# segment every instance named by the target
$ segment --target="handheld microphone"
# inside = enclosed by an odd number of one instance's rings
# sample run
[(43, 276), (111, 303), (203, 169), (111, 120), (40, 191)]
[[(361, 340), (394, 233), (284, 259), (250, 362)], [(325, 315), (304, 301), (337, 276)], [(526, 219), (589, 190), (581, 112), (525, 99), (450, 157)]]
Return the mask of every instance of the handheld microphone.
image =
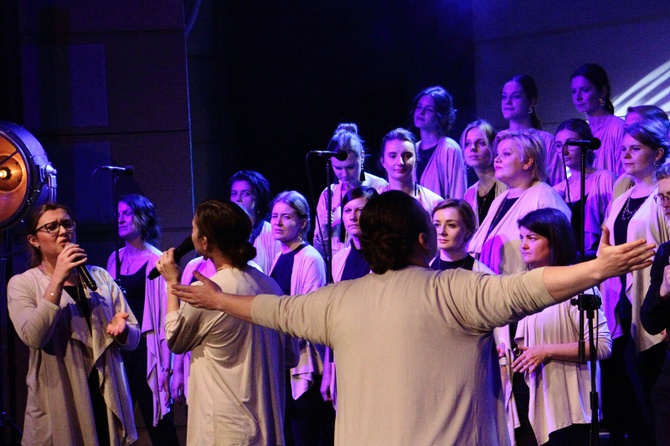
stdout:
[(336, 159), (339, 161), (344, 161), (348, 158), (348, 153), (341, 149), (336, 151), (321, 151), (315, 150), (308, 152), (308, 155), (314, 155), (323, 158), (327, 158), (331, 157)]
[(126, 176), (132, 176), (134, 173), (134, 167), (129, 165), (124, 167), (107, 165), (105, 166), (100, 166), (100, 169), (105, 170), (109, 170), (109, 171), (122, 173)]
[(92, 291), (97, 291), (97, 284), (90, 274), (90, 273), (86, 266), (82, 264), (76, 267), (81, 279), (86, 286)]
[(590, 139), (586, 139), (582, 140), (578, 139), (569, 139), (565, 141), (564, 145), (569, 146), (576, 146), (588, 149), (594, 150), (598, 149), (601, 145), (600, 139), (596, 138), (592, 138)]
[[(182, 257), (194, 249), (193, 242), (189, 234), (183, 241), (174, 251), (174, 258), (175, 262), (179, 262)], [(160, 276), (160, 273), (155, 266), (150, 272), (148, 276), (149, 280), (153, 280)]]

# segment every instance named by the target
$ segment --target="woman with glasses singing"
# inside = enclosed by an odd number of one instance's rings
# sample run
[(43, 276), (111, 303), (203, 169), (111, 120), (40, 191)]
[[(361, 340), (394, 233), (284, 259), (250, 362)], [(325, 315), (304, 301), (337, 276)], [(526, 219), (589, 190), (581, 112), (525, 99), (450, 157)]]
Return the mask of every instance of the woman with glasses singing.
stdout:
[(467, 187), (465, 166), (461, 149), (457, 142), (447, 136), (455, 120), (456, 110), (453, 106), (453, 98), (442, 86), (435, 86), (424, 89), (414, 98), (412, 110), (413, 123), (420, 133), (420, 141), (416, 144), (417, 160), (416, 168), (414, 177), (418, 184), (422, 185), (441, 197), (462, 199)]
[[(651, 389), (660, 371), (665, 355), (666, 343), (662, 334), (652, 335), (643, 329), (640, 318), (640, 310), (650, 282), (651, 266), (623, 276), (611, 278), (601, 284), (604, 310), (613, 341), (612, 357), (602, 362), (602, 399), (603, 415), (608, 424), (612, 441), (622, 441), (626, 433), (631, 444), (653, 444), (653, 415), (651, 405)], [(611, 244), (619, 245), (628, 241), (644, 238), (650, 243), (660, 244), (670, 240), (670, 230), (661, 209), (653, 200), (658, 191), (654, 176), (655, 169), (665, 159), (670, 145), (665, 128), (659, 122), (649, 120), (625, 127), (620, 156), (625, 174), (634, 180), (634, 186), (612, 201), (604, 223), (609, 230)]]
[(30, 349), (29, 367), (26, 379), (27, 395), (23, 440), (23, 444), (104, 445), (129, 445), (137, 439), (133, 410), (120, 351), (135, 349), (141, 337), (137, 322), (120, 289), (103, 268), (89, 267), (91, 277), (97, 285), (97, 291), (85, 288), (78, 270), (86, 261), (86, 253), (76, 242), (75, 223), (67, 209), (59, 204), (47, 203), (34, 210), (27, 223), (27, 238), (31, 254), (31, 269), (10, 279), (7, 290), (9, 315), (20, 338)]

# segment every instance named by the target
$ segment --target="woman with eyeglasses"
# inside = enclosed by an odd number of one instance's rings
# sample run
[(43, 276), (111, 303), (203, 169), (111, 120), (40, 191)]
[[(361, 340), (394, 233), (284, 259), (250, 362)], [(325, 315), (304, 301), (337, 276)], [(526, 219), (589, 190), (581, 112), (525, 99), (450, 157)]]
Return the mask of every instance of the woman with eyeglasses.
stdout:
[[(653, 444), (654, 420), (651, 402), (651, 389), (659, 374), (665, 357), (666, 343), (662, 334), (653, 335), (645, 331), (641, 323), (640, 309), (649, 286), (651, 266), (623, 276), (611, 278), (602, 283), (603, 307), (613, 340), (612, 357), (602, 362), (602, 392), (603, 414), (609, 428), (612, 441), (622, 441), (626, 433), (632, 444)], [(658, 192), (653, 173), (667, 155), (670, 145), (665, 127), (657, 121), (648, 120), (626, 127), (619, 156), (626, 175), (634, 180), (634, 185), (612, 201), (604, 223), (610, 231), (610, 244), (619, 245), (631, 240), (644, 238), (650, 243), (660, 244), (670, 240), (670, 233), (663, 209), (653, 201)]]
[[(554, 151), (561, 154), (562, 162), (570, 172), (570, 177), (566, 180), (553, 187), (566, 202), (572, 211), (571, 223), (575, 239), (579, 242), (582, 232), (582, 227), (580, 221), (582, 217), (581, 184), (581, 162), (582, 148), (578, 146), (567, 144), (570, 139), (583, 140), (589, 140), (593, 137), (588, 123), (580, 119), (570, 119), (559, 124), (554, 137)], [(598, 246), (602, 231), (601, 227), (605, 218), (605, 212), (612, 199), (613, 187), (616, 177), (612, 172), (593, 168), (595, 155), (593, 150), (587, 149), (585, 153), (585, 184), (583, 221), (584, 243), (586, 257), (593, 257)], [(582, 249), (581, 244), (578, 249)]]
[(461, 199), (467, 187), (466, 171), (462, 152), (457, 142), (447, 136), (455, 120), (456, 110), (453, 106), (453, 99), (449, 92), (440, 86), (435, 86), (424, 89), (414, 98), (412, 110), (413, 123), (420, 133), (420, 140), (416, 145), (417, 158), (414, 179), (420, 184), (441, 197)]
[[(167, 294), (165, 281), (161, 278), (152, 280), (147, 277), (160, 257), (161, 252), (156, 246), (160, 233), (157, 212), (152, 202), (146, 197), (136, 194), (122, 196), (118, 204), (118, 235), (124, 242), (124, 247), (119, 250), (119, 276), (116, 278), (116, 253), (112, 253), (108, 259), (107, 268), (110, 274), (125, 291), (125, 296), (138, 320), (142, 334), (137, 350), (121, 352), (134, 405), (136, 403), (153, 445), (175, 445), (179, 444), (171, 410), (171, 377), (173, 359), (164, 336), (164, 317), (166, 312)], [(179, 389), (174, 397), (178, 397)]]
[(101, 445), (129, 445), (137, 439), (133, 409), (120, 350), (133, 350), (139, 342), (140, 332), (137, 322), (119, 287), (104, 269), (92, 266), (88, 268), (98, 288), (93, 291), (84, 286), (77, 268), (83, 266), (87, 260), (85, 250), (76, 244), (75, 223), (66, 207), (48, 202), (32, 211), (27, 223), (27, 238), (31, 255), (30, 269), (11, 278), (7, 287), (9, 315), (20, 338), (29, 348), (30, 356), (27, 377), (27, 400), (22, 443), (26, 444)]
[[(652, 335), (658, 334), (664, 331), (670, 332), (670, 267), (670, 242), (666, 242), (658, 247), (651, 270), (651, 282), (646, 294), (641, 310), (641, 319), (644, 329)], [(661, 372), (653, 387), (651, 400), (654, 411), (656, 440), (657, 445), (663, 445), (670, 444), (670, 351), (666, 351), (666, 355)], [(670, 164), (665, 164), (656, 171), (655, 175), (657, 182), (658, 192), (655, 196), (656, 204), (663, 208), (666, 219), (670, 219)]]

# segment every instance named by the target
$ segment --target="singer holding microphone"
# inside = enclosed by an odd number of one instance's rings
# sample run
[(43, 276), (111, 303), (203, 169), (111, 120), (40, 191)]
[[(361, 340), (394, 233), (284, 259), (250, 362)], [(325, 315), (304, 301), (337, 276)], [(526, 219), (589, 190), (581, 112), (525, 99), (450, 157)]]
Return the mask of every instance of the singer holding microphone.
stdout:
[[(554, 186), (554, 190), (565, 200), (572, 212), (571, 223), (576, 240), (579, 243), (582, 231), (580, 223), (582, 210), (581, 193), (581, 153), (584, 146), (586, 160), (584, 198), (585, 202), (584, 211), (584, 243), (586, 258), (594, 258), (602, 232), (601, 227), (605, 218), (605, 212), (612, 198), (613, 187), (616, 177), (611, 171), (594, 169), (595, 152), (600, 141), (592, 137), (591, 130), (587, 122), (581, 119), (570, 119), (561, 123), (556, 130), (553, 148), (559, 155), (565, 168), (569, 169), (569, 178)], [(578, 244), (578, 251), (583, 248)]]
[(54, 203), (46, 203), (33, 211), (27, 222), (27, 238), (31, 254), (30, 269), (11, 278), (7, 287), (9, 315), (20, 338), (30, 349), (29, 367), (26, 379), (27, 399), (22, 444), (113, 445), (129, 445), (137, 439), (131, 400), (120, 351), (136, 349), (140, 336), (137, 322), (121, 291), (108, 273), (102, 268), (90, 267), (90, 274), (97, 287), (97, 292), (85, 287), (78, 269), (85, 268), (86, 254), (76, 242), (75, 228), (76, 224), (65, 207)]
[(116, 253), (112, 253), (108, 260), (107, 269), (125, 291), (126, 298), (138, 321), (142, 334), (137, 350), (122, 353), (133, 403), (136, 402), (150, 438), (153, 445), (179, 445), (170, 405), (171, 354), (166, 342), (164, 332), (164, 317), (166, 312), (167, 298), (165, 280), (151, 280), (148, 275), (160, 257), (161, 251), (155, 247), (160, 233), (157, 212), (152, 202), (142, 195), (130, 194), (122, 197), (118, 204), (118, 235), (126, 245), (119, 250), (120, 275), (116, 278)]
[[(327, 151), (336, 154), (332, 159), (332, 167), (336, 178), (335, 182), (322, 192), (319, 198), (316, 210), (316, 221), (314, 235), (314, 247), (325, 257), (327, 243), (331, 239), (332, 255), (349, 245), (349, 239), (342, 226), (342, 197), (350, 190), (356, 187), (363, 186), (372, 187), (380, 193), (388, 184), (384, 179), (364, 172), (365, 150), (363, 145), (364, 141), (360, 138), (356, 124), (352, 123), (343, 123), (338, 126), (327, 146)], [(328, 229), (328, 221), (327, 194), (330, 190), (332, 200), (330, 211), (332, 216), (331, 227)]]
[[(282, 428), (284, 419), (285, 378), (286, 368), (296, 364), (298, 357), (297, 343), (282, 333), (245, 322), (221, 312), (197, 308), (183, 303), (171, 292), (168, 297), (168, 311), (165, 321), (165, 333), (171, 349), (177, 353), (192, 352), (189, 379), (187, 444), (192, 445), (285, 445)], [(209, 200), (199, 204), (192, 222), (192, 239), (196, 252), (214, 264), (216, 271), (211, 278), (221, 289), (232, 292), (281, 294), (282, 290), (274, 280), (247, 263), (256, 256), (256, 250), (249, 241), (252, 225), (246, 211), (234, 203)], [(170, 249), (161, 256), (157, 267), (169, 285), (178, 285), (180, 276), (176, 249)]]

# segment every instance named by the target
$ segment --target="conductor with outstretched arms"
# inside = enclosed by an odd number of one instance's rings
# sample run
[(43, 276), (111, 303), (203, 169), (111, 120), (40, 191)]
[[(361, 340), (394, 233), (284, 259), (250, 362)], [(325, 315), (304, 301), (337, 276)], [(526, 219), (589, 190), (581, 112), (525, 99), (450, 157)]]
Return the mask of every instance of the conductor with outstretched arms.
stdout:
[[(335, 439), (337, 445), (407, 445), (460, 444), (464, 445), (509, 444), (505, 423), (498, 361), (492, 334), (493, 328), (513, 322), (569, 298), (607, 278), (650, 265), (654, 246), (642, 240), (610, 247), (604, 235), (599, 258), (578, 265), (540, 268), (524, 273), (502, 277), (462, 270), (432, 271), (427, 266), (436, 254), (436, 232), (428, 214), (415, 199), (400, 191), (390, 191), (370, 200), (360, 217), (362, 251), (374, 274), (324, 287), (312, 293), (277, 299), (275, 295), (240, 296), (222, 293), (215, 284), (196, 273), (203, 286), (172, 286), (172, 293), (192, 305), (221, 311), (248, 321), (329, 346), (333, 349), (338, 365), (338, 406)], [(173, 261), (171, 249), (163, 255), (157, 266)]]

